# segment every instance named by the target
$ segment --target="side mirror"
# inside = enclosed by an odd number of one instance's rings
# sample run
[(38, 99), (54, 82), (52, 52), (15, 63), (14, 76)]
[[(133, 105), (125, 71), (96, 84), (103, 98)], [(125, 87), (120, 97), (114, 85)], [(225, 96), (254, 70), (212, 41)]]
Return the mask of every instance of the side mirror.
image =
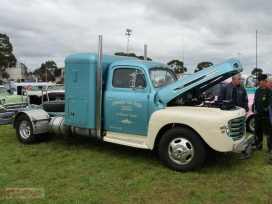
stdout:
[(135, 72), (130, 75), (131, 79), (129, 83), (130, 87), (130, 88), (135, 89), (144, 89), (142, 88), (146, 87), (146, 83), (143, 76), (143, 72), (136, 70)]
[(129, 76), (131, 76), (130, 84), (130, 88), (135, 88), (136, 74), (137, 73), (133, 73)]

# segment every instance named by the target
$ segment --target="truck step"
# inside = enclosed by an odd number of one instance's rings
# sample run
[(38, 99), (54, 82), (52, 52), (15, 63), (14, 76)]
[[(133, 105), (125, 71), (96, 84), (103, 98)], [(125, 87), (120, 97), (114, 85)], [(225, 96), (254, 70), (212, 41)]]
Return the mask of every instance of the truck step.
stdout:
[(121, 133), (112, 132), (108, 131), (106, 135), (106, 136), (103, 137), (103, 140), (107, 142), (119, 144), (123, 145), (128, 146), (145, 149), (150, 149), (147, 144), (147, 137), (145, 136), (135, 135), (131, 134)]

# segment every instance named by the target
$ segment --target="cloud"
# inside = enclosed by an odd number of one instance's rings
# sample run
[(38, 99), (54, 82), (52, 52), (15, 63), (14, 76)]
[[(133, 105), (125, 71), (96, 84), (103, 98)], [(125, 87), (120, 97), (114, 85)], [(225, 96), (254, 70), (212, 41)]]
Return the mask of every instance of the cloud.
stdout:
[(14, 54), (32, 70), (36, 69), (43, 63), (49, 60), (55, 61), (59, 67), (63, 67), (65, 57), (72, 53), (83, 52), (98, 52), (98, 35), (103, 35), (103, 53), (108, 54), (127, 51), (126, 29), (132, 29), (130, 40), (132, 51), (138, 55), (144, 55), (144, 44), (147, 44), (148, 56), (155, 61), (166, 63), (174, 59), (183, 61), (189, 72), (193, 72), (198, 63), (205, 61), (217, 63), (226, 59), (235, 57), (240, 59), (244, 67), (244, 73), (249, 74), (256, 65), (256, 30), (258, 30), (257, 37), (257, 66), (263, 69), (266, 73), (271, 71), (272, 60), (270, 55), (271, 43), (272, 18), (269, 0), (257, 1), (253, 0), (229, 1), (218, 0), (202, 1), (198, 0), (184, 1), (177, 0), (167, 1), (143, 0), (136, 1), (124, 0), (109, 1), (103, 0), (98, 1), (48, 0), (27, 0), (23, 1), (17, 0), (10, 1), (0, 0), (1, 7), (0, 12), (0, 30), (9, 36), (14, 49)]

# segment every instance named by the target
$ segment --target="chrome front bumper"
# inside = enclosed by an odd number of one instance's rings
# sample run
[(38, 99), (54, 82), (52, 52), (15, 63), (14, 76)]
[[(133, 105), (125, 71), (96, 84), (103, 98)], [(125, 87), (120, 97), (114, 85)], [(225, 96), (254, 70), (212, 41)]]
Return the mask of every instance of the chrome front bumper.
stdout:
[(243, 153), (246, 155), (243, 157), (239, 159), (242, 160), (247, 159), (251, 157), (255, 151), (255, 150), (252, 149), (252, 144), (255, 138), (254, 139), (254, 135), (251, 135), (249, 136), (242, 141), (241, 143), (237, 144), (236, 148), (231, 152), (242, 153)]

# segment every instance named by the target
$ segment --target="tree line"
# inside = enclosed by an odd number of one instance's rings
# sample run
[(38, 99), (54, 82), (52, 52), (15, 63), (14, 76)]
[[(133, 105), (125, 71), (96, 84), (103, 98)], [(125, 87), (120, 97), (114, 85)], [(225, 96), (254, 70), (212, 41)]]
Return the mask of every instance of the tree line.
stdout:
[[(10, 68), (15, 66), (17, 62), (17, 60), (13, 53), (13, 47), (10, 41), (8, 36), (5, 34), (0, 33), (0, 70), (2, 74), (2, 78), (4, 78), (8, 79), (9, 75), (6, 71), (7, 68)], [(47, 77), (47, 81), (55, 81), (55, 78), (59, 76), (61, 72), (57, 65), (54, 61), (47, 61), (44, 63), (42, 63), (40, 67), (31, 72), (26, 73), (29, 75), (35, 74), (34, 75), (38, 76), (40, 80), (45, 81)], [(167, 63), (167, 65), (171, 66), (176, 74), (183, 74), (187, 71), (187, 67), (184, 67), (184, 62), (181, 61), (177, 59), (176, 60), (172, 60)], [(207, 62), (200, 62), (197, 66), (194, 71), (195, 73), (213, 65), (213, 63), (211, 62), (205, 61)], [(117, 52), (113, 55), (124, 56), (135, 57), (141, 60), (144, 60), (144, 56), (138, 56), (134, 53), (131, 53)], [(254, 68), (251, 73), (252, 75), (257, 76), (263, 73), (263, 70), (260, 68)], [(152, 59), (148, 57), (147, 58), (148, 61), (152, 61)], [(25, 64), (24, 66), (27, 68)]]
[[(184, 74), (186, 71), (187, 73), (187, 67), (184, 67), (184, 62), (181, 61), (176, 59), (177, 60), (172, 60), (167, 63), (167, 65), (171, 66), (176, 74)], [(195, 73), (202, 70), (214, 65), (212, 62), (204, 61), (206, 62), (202, 62), (198, 63), (197, 67), (195, 68), (194, 73)], [(129, 54), (122, 52), (116, 52), (115, 55), (122, 56), (136, 57), (137, 58), (141, 60), (145, 59), (144, 58), (144, 56), (138, 56), (134, 53), (127, 53)], [(263, 70), (260, 68), (254, 68), (251, 73), (253, 76), (257, 76), (263, 73)], [(152, 61), (152, 59), (148, 57), (147, 58), (148, 61)]]
[[(12, 44), (9, 39), (9, 37), (5, 34), (0, 33), (0, 72), (2, 76), (2, 78), (6, 78), (7, 79), (10, 77), (6, 70), (7, 68), (11, 68), (16, 66), (17, 62), (17, 60), (13, 53), (13, 48)], [(46, 62), (41, 64), (41, 66), (33, 71), (34, 72), (26, 72), (26, 75), (31, 76), (33, 74), (39, 77), (40, 80), (45, 81), (47, 77), (47, 81), (55, 81), (55, 78), (59, 76), (61, 74), (61, 70), (59, 69), (54, 61), (48, 61)], [(23, 64), (26, 68), (27, 71), (27, 66), (23, 63), (20, 64)]]
[[(167, 65), (171, 66), (176, 74), (182, 74), (186, 72), (187, 72), (187, 67), (184, 67), (184, 63), (182, 61), (178, 60), (172, 60), (168, 62)], [(213, 63), (209, 62), (202, 62), (198, 64), (194, 72), (197, 72), (202, 70), (213, 65)], [(144, 56), (138, 56), (134, 53), (128, 53), (120, 52), (116, 52), (115, 55), (122, 56), (136, 57), (137, 58), (141, 60), (144, 60)], [(148, 57), (147, 58), (148, 61), (152, 61), (152, 59)]]

